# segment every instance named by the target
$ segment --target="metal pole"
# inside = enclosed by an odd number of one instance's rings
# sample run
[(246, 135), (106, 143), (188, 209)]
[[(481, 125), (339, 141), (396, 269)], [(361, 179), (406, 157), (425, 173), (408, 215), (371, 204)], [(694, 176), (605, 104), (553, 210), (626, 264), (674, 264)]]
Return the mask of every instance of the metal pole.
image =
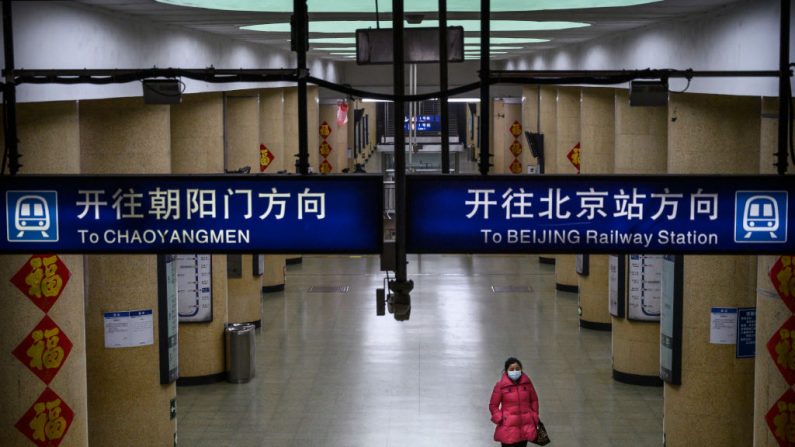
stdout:
[(394, 317), (399, 320), (408, 319), (410, 308), (410, 292), (413, 287), (413, 282), (407, 281), (406, 238), (406, 185), (405, 136), (403, 128), (405, 114), (404, 103), (404, 51), (403, 44), (404, 24), (404, 7), (403, 0), (392, 0), (393, 42), (393, 77), (395, 101), (395, 112), (394, 121), (395, 135), (394, 142), (395, 170), (396, 228), (395, 245), (396, 267), (395, 274), (397, 278), (388, 285), (393, 292)]
[(307, 79), (308, 73), (306, 67), (307, 36), (306, 34), (308, 18), (306, 0), (294, 0), (294, 25), (296, 29), (294, 33), (297, 41), (295, 47), (297, 55), (298, 85), (298, 167), (298, 172), (302, 175), (308, 174), (309, 168), (308, 137)]
[[(6, 104), (5, 119), (5, 142), (9, 165), (9, 170), (11, 175), (16, 175), (20, 167), (19, 160), (17, 132), (16, 105), (16, 91), (14, 75), (14, 47), (13, 40), (11, 0), (3, 0), (2, 10), (3, 16), (4, 49), (5, 63), (5, 82), (4, 99)], [(3, 174), (5, 169), (5, 155), (1, 169), (0, 174)]]
[(449, 121), (448, 98), (447, 94), (448, 84), (448, 56), (446, 0), (439, 0), (438, 15), (439, 13), (439, 45), (440, 67), (440, 89), (441, 93), (439, 99), (441, 107), (440, 111), (441, 115), (441, 166), (443, 174), (448, 174), (450, 170), (449, 137)]
[(490, 162), (490, 158), (489, 154), (490, 150), (489, 132), (490, 124), (489, 82), (490, 72), (489, 61), (490, 49), (490, 41), (489, 37), (490, 33), (490, 0), (481, 0), (481, 33), (480, 78), (481, 82), (480, 95), (480, 153), (479, 170), (482, 175), (487, 175), (489, 170)]
[(778, 174), (783, 175), (787, 173), (788, 159), (788, 133), (790, 122), (789, 115), (791, 98), (790, 93), (789, 55), (790, 47), (789, 43), (790, 37), (790, 0), (781, 0), (780, 24), (779, 85), (779, 112), (778, 135), (778, 146), (776, 166)]

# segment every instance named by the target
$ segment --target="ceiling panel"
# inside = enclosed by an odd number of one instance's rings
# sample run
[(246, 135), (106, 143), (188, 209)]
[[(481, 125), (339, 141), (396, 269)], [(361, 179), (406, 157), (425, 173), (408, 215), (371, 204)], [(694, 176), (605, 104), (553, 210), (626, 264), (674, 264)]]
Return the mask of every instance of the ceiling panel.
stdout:
[[(551, 39), (547, 42), (521, 45), (522, 49), (510, 51), (500, 57), (508, 57), (556, 48), (663, 21), (676, 20), (703, 14), (712, 14), (743, 0), (666, 0), (658, 2), (627, 7), (505, 12), (491, 13), (492, 20), (571, 21), (589, 23), (589, 27), (546, 31), (512, 31), (492, 32), (492, 37), (530, 37)], [(110, 11), (166, 25), (179, 26), (245, 41), (275, 46), (285, 51), (289, 50), (289, 32), (260, 32), (240, 29), (241, 26), (289, 22), (290, 13), (248, 12), (214, 10), (177, 6), (159, 3), (153, 0), (78, 0), (87, 7)], [(310, 13), (310, 20), (376, 20), (374, 12), (353, 13), (326, 12), (322, 13)], [(450, 12), (447, 19), (471, 20), (480, 18), (478, 13)], [(329, 55), (330, 51), (312, 51), (313, 56), (343, 61), (348, 59), (335, 55)], [(312, 33), (311, 37), (340, 37), (345, 35), (334, 33)], [(433, 20), (437, 18), (435, 13), (424, 14), (424, 19)], [(468, 31), (466, 37), (479, 36), (478, 32)], [(390, 16), (381, 12), (379, 19), (389, 20)], [(381, 5), (392, 3), (387, 0), (381, 0)], [(322, 48), (334, 45), (322, 44)]]

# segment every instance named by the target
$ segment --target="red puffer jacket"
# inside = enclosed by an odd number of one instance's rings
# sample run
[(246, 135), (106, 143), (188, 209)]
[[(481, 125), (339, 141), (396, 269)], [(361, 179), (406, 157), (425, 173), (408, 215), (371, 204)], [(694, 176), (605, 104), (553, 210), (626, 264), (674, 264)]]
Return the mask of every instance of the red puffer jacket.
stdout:
[(516, 384), (504, 372), (501, 379), (496, 383), (488, 406), (491, 413), (491, 421), (497, 424), (494, 436), (494, 441), (509, 444), (525, 441), (532, 441), (536, 439), (536, 426), (539, 420), (539, 409), (537, 395), (532, 383), (527, 375), (523, 373)]

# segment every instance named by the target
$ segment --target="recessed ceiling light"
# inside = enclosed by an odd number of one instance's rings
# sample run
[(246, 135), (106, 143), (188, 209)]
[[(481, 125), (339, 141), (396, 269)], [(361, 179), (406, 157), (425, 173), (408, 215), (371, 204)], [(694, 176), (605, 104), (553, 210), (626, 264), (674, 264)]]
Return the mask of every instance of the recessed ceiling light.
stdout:
[[(514, 0), (491, 0), (491, 12), (533, 11), (613, 7), (623, 7), (658, 2), (663, 0), (538, 0), (531, 2), (518, 2)], [(292, 2), (281, 0), (156, 0), (157, 2), (181, 6), (221, 10), (257, 12), (293, 12)], [(375, 7), (363, 9), (361, 0), (340, 0), (330, 3), (326, 0), (307, 0), (307, 7), (309, 12), (325, 13), (342, 12), (374, 12)], [(480, 0), (452, 0), (448, 2), (448, 12), (480, 12)], [(405, 0), (404, 12), (433, 12), (437, 10), (436, 3), (425, 0)], [(391, 12), (391, 2), (386, 1), (380, 7), (380, 11), (386, 13)]]
[[(497, 46), (491, 45), (489, 50), (517, 50), (522, 49), (525, 47), (519, 46)], [(466, 45), (465, 47), (465, 51), (470, 51), (475, 50), (479, 51), (480, 47), (479, 45)]]

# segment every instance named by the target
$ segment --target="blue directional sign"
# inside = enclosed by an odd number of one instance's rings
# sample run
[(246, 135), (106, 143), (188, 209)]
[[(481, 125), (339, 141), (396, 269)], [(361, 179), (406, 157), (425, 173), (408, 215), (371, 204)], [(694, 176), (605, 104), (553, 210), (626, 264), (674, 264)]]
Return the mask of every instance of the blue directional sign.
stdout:
[(789, 202), (795, 195), (795, 182), (784, 176), (562, 176), (548, 175), (526, 176), (442, 176), (408, 175), (407, 180), (407, 251), (413, 253), (654, 253), (724, 254), (729, 253), (791, 253), (795, 247), (792, 224), (794, 211)]
[(5, 177), (0, 184), (0, 207), (6, 211), (0, 231), (0, 252), (119, 253), (288, 253), (380, 253), (382, 244), (382, 177), (373, 175), (323, 176), (226, 176), (30, 176)]

